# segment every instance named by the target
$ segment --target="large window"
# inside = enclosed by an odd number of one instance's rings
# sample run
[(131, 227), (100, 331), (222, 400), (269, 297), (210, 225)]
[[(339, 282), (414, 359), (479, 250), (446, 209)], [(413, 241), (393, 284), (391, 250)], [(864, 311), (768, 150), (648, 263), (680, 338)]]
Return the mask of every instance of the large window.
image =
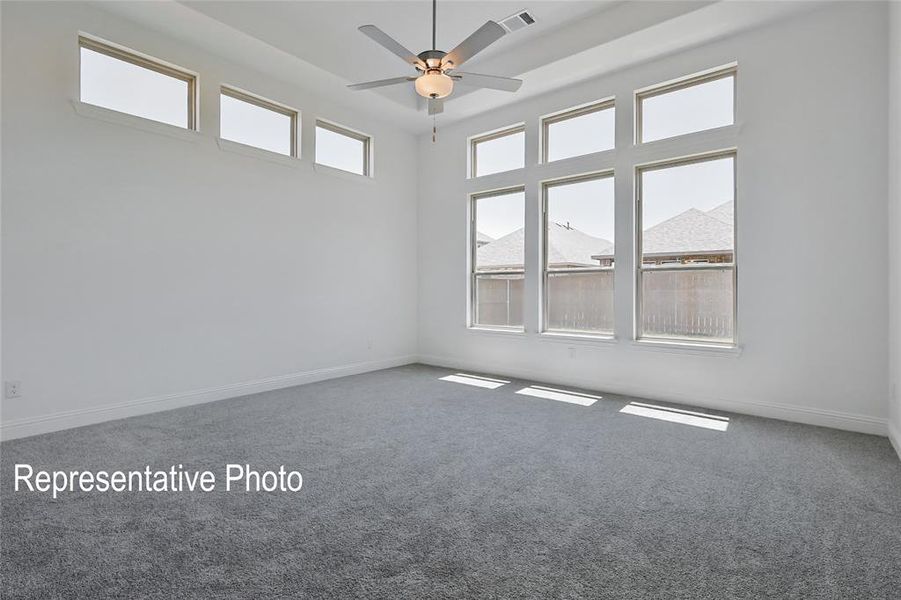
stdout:
[(196, 129), (196, 105), (195, 101), (196, 77), (191, 73), (82, 36), (79, 40), (80, 48), (80, 100), (85, 103), (188, 129)]
[(234, 89), (222, 87), (220, 97), (220, 137), (229, 140), (289, 156), (296, 156), (297, 111)]
[(542, 118), (542, 162), (548, 162), (613, 149), (615, 144), (615, 111), (613, 99)]
[(524, 126), (518, 126), (471, 139), (470, 143), (471, 171), (472, 176), (476, 177), (523, 168), (525, 163), (525, 135)]
[(523, 329), (524, 246), (524, 188), (514, 188), (472, 196), (471, 202), (471, 326)]
[(735, 299), (735, 152), (656, 164), (638, 168), (638, 224), (639, 246), (638, 275), (638, 334), (640, 338), (652, 338), (731, 343), (734, 339)]
[(575, 177), (544, 184), (544, 276), (545, 330), (613, 335), (614, 326), (613, 313), (614, 217), (614, 181), (611, 173)]
[(636, 96), (636, 129), (638, 142), (648, 142), (734, 124), (736, 68), (728, 68), (708, 74), (638, 92)]
[(315, 137), (315, 163), (366, 176), (370, 175), (370, 137), (324, 121), (317, 121)]

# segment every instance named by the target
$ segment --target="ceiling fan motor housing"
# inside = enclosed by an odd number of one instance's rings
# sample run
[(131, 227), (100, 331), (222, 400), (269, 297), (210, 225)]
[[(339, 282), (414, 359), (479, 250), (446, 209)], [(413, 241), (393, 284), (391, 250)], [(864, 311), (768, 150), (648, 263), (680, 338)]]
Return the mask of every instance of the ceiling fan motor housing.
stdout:
[(440, 69), (442, 60), (447, 54), (446, 52), (432, 49), (424, 51), (419, 54), (418, 57), (429, 69)]

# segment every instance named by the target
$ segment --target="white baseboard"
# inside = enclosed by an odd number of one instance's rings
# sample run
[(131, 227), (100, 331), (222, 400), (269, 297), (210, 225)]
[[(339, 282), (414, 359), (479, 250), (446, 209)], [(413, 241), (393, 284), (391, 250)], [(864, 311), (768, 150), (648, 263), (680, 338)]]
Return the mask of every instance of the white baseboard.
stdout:
[(891, 443), (900, 460), (901, 458), (901, 431), (892, 420), (888, 420), (888, 436)]
[[(888, 434), (888, 420), (869, 416), (830, 410), (756, 401), (735, 401), (720, 398), (681, 394), (669, 391), (663, 392), (645, 387), (639, 383), (635, 385), (604, 387), (604, 391), (615, 394), (708, 408), (737, 413), (884, 436)], [(419, 362), (434, 366), (488, 373), (532, 381), (540, 381), (561, 385), (567, 385), (589, 389), (598, 389), (598, 383), (587, 378), (562, 377), (550, 371), (516, 369), (456, 358), (431, 355), (419, 355)], [(901, 437), (896, 437), (897, 441), (901, 441)]]
[(151, 397), (114, 404), (60, 412), (41, 416), (10, 420), (0, 424), (0, 440), (9, 440), (113, 420), (263, 392), (414, 363), (418, 361), (414, 354), (325, 368), (192, 391)]

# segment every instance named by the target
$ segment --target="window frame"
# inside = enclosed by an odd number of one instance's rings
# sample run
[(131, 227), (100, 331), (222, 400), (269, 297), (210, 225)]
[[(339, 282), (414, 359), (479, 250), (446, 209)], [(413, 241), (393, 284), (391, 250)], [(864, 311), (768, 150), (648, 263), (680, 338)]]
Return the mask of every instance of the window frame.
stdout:
[[(634, 177), (635, 199), (634, 206), (635, 263), (633, 285), (634, 285), (633, 338), (636, 342), (663, 343), (693, 346), (706, 346), (724, 348), (734, 348), (739, 346), (738, 295), (738, 149), (733, 147), (719, 150), (634, 165)], [(642, 196), (643, 179), (641, 175), (645, 172), (706, 162), (731, 157), (733, 172), (733, 242), (731, 263), (704, 263), (673, 265), (662, 265), (645, 268), (642, 259), (643, 249)], [(732, 341), (707, 340), (695, 337), (663, 336), (642, 335), (642, 277), (644, 272), (702, 271), (705, 270), (732, 271)]]
[[(583, 273), (606, 272), (614, 273), (614, 288), (615, 290), (616, 246), (614, 237), (614, 263), (611, 267), (561, 268), (549, 269), (548, 264), (548, 209), (549, 205), (548, 190), (557, 186), (604, 179), (613, 179), (615, 184), (615, 175), (614, 168), (550, 179), (541, 182), (541, 297), (541, 316), (540, 333), (545, 334), (572, 335), (602, 339), (614, 339), (616, 330), (603, 331), (565, 329), (553, 329), (548, 327), (548, 287), (549, 273)], [(616, 212), (615, 190), (614, 192), (614, 220)], [(614, 312), (612, 316), (615, 322), (615, 292), (614, 295)]]
[[(314, 143), (313, 160), (314, 164), (320, 166), (332, 169), (353, 175), (367, 177), (372, 177), (372, 137), (369, 135), (320, 118), (317, 118), (314, 124), (314, 132), (313, 139)], [(318, 162), (316, 138), (315, 129), (320, 127), (331, 132), (354, 139), (363, 143), (363, 172), (362, 174), (332, 166)]]
[(225, 96), (274, 112), (287, 116), (291, 119), (290, 128), (290, 151), (289, 158), (299, 158), (299, 111), (287, 106), (226, 84), (221, 84), (220, 89), (219, 137), (227, 141), (242, 144), (262, 151), (287, 156), (280, 153), (243, 142), (222, 137), (221, 131), (222, 127), (221, 96)]
[(733, 77), (733, 92), (732, 105), (733, 123), (721, 127), (729, 127), (734, 126), (737, 120), (737, 104), (738, 66), (736, 62), (731, 64), (714, 68), (671, 81), (636, 90), (634, 94), (634, 112), (635, 116), (634, 133), (634, 145), (641, 145), (668, 140), (720, 128), (718, 127), (699, 130), (648, 141), (643, 141), (643, 104), (644, 100), (730, 77)]
[(585, 154), (576, 155), (551, 161), (548, 160), (550, 126), (556, 123), (610, 109), (615, 110), (616, 106), (615, 97), (611, 97), (595, 101), (543, 116), (540, 120), (540, 163), (547, 164), (587, 156), (601, 152), (616, 151), (616, 142), (614, 130), (614, 147), (609, 149)]
[[(478, 276), (477, 265), (477, 201), (483, 199), (517, 193), (526, 194), (526, 185), (515, 185), (497, 189), (469, 193), (469, 220), (467, 241), (469, 246), (469, 283), (467, 328), (472, 329), (521, 333), (525, 333), (525, 322), (520, 326), (486, 325), (477, 323), (477, 280)], [(526, 265), (524, 260), (522, 269), (508, 269), (500, 271), (489, 271), (493, 275), (522, 275), (524, 286), (526, 277)], [(524, 245), (523, 250), (525, 258), (527, 229), (524, 229)], [(526, 203), (524, 197), (523, 208), (523, 217), (525, 225), (526, 209)], [(525, 316), (526, 307), (524, 293), (523, 304), (523, 312)]]
[[(521, 169), (525, 167), (526, 133), (525, 123), (520, 123), (506, 127), (486, 133), (477, 135), (469, 138), (469, 160), (470, 178), (484, 177), (504, 173), (509, 173)], [(518, 134), (522, 133), (524, 137), (524, 144), (523, 167), (482, 175), (478, 175), (477, 145), (512, 135)]]
[[(136, 66), (140, 67), (183, 81), (187, 83), (187, 125), (183, 128), (192, 131), (198, 131), (198, 78), (197, 74), (166, 62), (112, 43), (82, 33), (78, 34), (79, 61), (79, 101), (81, 101), (81, 49), (84, 48)], [(150, 121), (158, 122), (142, 116), (106, 108), (112, 110)], [(167, 123), (162, 124), (181, 128), (183, 127)]]

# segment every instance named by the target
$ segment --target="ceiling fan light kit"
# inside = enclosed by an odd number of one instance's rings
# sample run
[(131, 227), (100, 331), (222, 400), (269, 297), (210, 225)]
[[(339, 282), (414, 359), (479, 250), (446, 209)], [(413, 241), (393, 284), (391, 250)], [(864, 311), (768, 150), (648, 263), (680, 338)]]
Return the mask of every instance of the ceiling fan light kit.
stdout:
[(436, 49), (436, 24), (437, 0), (432, 1), (432, 49), (415, 55), (395, 40), (373, 25), (360, 26), (360, 31), (412, 66), (416, 72), (416, 76), (404, 76), (350, 85), (349, 89), (358, 90), (401, 84), (413, 81), (416, 94), (428, 99), (428, 114), (433, 115), (443, 112), (443, 99), (452, 94), (455, 82), (466, 86), (514, 92), (521, 86), (522, 80), (511, 78), (462, 72), (457, 69), (465, 62), (511, 31), (533, 24), (535, 20), (526, 11), (522, 11), (502, 21), (503, 25), (493, 21), (488, 21), (450, 52), (444, 52)]
[(439, 99), (449, 96), (453, 90), (453, 79), (439, 70), (429, 70), (415, 79), (415, 89), (418, 94), (426, 98)]

